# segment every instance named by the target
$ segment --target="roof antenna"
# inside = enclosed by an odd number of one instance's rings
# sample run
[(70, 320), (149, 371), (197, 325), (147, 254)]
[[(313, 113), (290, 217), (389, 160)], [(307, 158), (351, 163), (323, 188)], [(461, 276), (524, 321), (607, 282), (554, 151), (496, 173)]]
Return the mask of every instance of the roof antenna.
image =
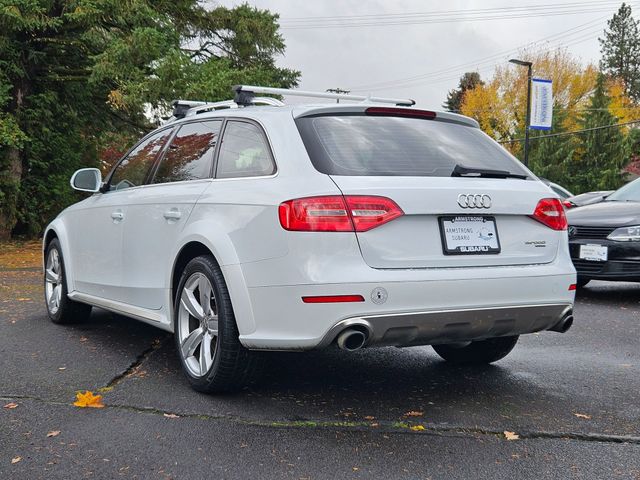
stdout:
[[(349, 94), (350, 92), (350, 90), (341, 89), (340, 87), (336, 87), (338, 88), (334, 88), (326, 89), (326, 92), (340, 94)], [(336, 98), (336, 103), (340, 103), (340, 99), (338, 98)]]

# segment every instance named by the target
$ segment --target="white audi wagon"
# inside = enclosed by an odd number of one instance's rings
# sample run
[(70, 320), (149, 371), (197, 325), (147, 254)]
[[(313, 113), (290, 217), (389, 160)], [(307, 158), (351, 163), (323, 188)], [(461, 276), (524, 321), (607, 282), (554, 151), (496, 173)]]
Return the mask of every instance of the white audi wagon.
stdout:
[[(256, 350), (311, 350), (335, 345), (346, 350), (382, 346), (431, 345), (443, 359), (458, 363), (489, 363), (507, 356), (521, 334), (548, 330), (564, 332), (571, 326), (576, 276), (568, 251), (567, 224), (561, 202), (530, 171), (479, 129), (476, 121), (460, 115), (414, 109), (412, 101), (303, 92), (238, 85), (234, 102), (176, 102), (173, 118), (143, 138), (103, 177), (98, 169), (80, 169), (71, 179), (72, 188), (93, 194), (63, 211), (47, 228), (44, 235), (45, 299), (49, 316), (56, 324), (82, 321), (95, 306), (174, 332), (176, 347), (186, 376), (197, 391), (225, 391), (243, 383), (256, 365)], [(344, 102), (286, 106), (276, 99), (255, 94), (279, 94), (339, 98)]]

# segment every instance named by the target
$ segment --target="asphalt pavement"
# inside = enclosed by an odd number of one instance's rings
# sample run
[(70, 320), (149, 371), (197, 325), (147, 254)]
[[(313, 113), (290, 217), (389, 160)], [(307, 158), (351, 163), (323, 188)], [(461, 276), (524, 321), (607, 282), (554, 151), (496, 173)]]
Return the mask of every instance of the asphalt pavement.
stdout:
[[(48, 322), (43, 304), (40, 272), (30, 269), (0, 269), (0, 479), (77, 478), (290, 478), (294, 479), (361, 478), (439, 479), (444, 478), (549, 479), (640, 479), (640, 284), (593, 282), (578, 294), (573, 328), (566, 334), (547, 332), (522, 337), (514, 352), (493, 366), (468, 368), (447, 366), (429, 347), (370, 349), (352, 353), (335, 350), (307, 353), (264, 353), (261, 376), (237, 393), (210, 397), (191, 390), (181, 372), (171, 336), (150, 326), (96, 309), (87, 323), (62, 327)], [(86, 390), (102, 394), (105, 409), (74, 408), (75, 392)]]

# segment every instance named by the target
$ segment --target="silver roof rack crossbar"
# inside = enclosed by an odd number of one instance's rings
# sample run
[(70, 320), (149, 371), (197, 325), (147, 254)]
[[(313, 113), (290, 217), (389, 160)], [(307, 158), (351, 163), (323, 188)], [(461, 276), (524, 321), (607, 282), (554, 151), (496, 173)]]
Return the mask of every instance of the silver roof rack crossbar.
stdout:
[[(185, 100), (176, 100), (172, 102), (173, 110), (173, 117), (177, 119), (195, 115), (209, 111), (218, 109), (237, 108), (239, 105), (233, 100), (229, 100), (217, 102), (212, 102)], [(257, 105), (283, 106), (285, 104), (275, 98), (267, 97), (255, 97), (251, 99), (250, 105)]]
[(244, 85), (237, 85), (232, 88), (235, 92), (235, 102), (239, 105), (243, 105), (252, 104), (252, 100), (256, 94), (290, 95), (295, 96), (322, 98), (328, 99), (362, 101), (393, 104), (400, 106), (411, 106), (415, 105), (415, 101), (411, 99), (403, 99), (353, 95), (323, 92), (317, 92), (278, 88)]

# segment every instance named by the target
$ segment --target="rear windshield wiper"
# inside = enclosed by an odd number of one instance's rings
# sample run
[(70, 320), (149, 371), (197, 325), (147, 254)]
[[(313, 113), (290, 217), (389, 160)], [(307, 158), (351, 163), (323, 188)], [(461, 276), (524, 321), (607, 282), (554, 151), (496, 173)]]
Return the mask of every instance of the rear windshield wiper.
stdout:
[(479, 168), (471, 168), (456, 164), (451, 174), (451, 177), (473, 177), (496, 178), (514, 178), (526, 180), (529, 176), (508, 172), (510, 171)]

